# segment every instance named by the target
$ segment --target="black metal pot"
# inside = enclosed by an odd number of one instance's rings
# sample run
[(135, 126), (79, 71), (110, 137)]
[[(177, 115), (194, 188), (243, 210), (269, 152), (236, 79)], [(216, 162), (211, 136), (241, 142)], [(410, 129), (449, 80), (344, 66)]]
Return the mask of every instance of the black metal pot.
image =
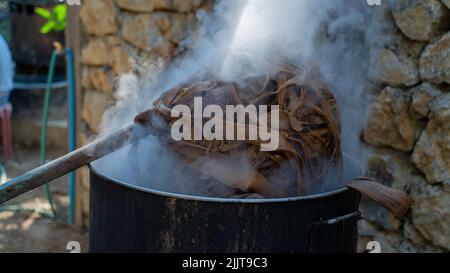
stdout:
[(358, 210), (360, 198), (359, 192), (345, 188), (322, 194), (295, 198), (246, 200), (194, 197), (151, 190), (135, 186), (102, 175), (91, 165), (90, 210), (90, 252), (134, 252), (211, 253), (223, 252), (230, 253), (253, 253), (330, 252), (355, 252), (357, 245), (357, 222), (360, 214)]

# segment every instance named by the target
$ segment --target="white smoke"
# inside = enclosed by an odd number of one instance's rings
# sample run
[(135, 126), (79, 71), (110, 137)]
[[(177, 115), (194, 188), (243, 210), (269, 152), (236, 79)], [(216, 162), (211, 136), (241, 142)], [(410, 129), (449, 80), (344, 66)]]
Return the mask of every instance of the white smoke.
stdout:
[[(188, 53), (168, 67), (156, 62), (151, 62), (143, 68), (139, 67), (137, 72), (121, 76), (117, 98), (117, 104), (105, 114), (102, 133), (107, 134), (131, 124), (136, 114), (151, 107), (153, 100), (163, 92), (187, 79), (202, 67), (209, 66), (220, 72), (218, 76), (225, 80), (235, 80), (266, 72), (268, 64), (287, 60), (300, 64), (312, 59), (318, 63), (330, 87), (336, 95), (341, 113), (343, 149), (345, 153), (362, 160), (364, 155), (359, 138), (365, 119), (367, 100), (364, 92), (367, 87), (367, 70), (370, 51), (379, 47), (386, 29), (379, 19), (384, 11), (382, 7), (368, 6), (365, 0), (224, 0), (217, 3), (212, 14), (199, 12), (197, 16), (201, 27), (181, 44), (189, 48)], [(150, 169), (141, 170), (151, 177), (162, 177), (158, 180), (170, 181), (169, 175), (182, 175), (173, 164), (168, 152), (159, 147), (155, 139), (150, 139), (140, 144), (142, 153), (128, 157), (129, 147), (103, 159), (102, 170), (120, 179), (129, 180), (130, 176), (136, 175), (136, 170), (125, 171), (122, 163), (131, 160), (147, 162)], [(174, 190), (174, 186), (150, 185), (153, 187)], [(330, 185), (330, 189), (340, 185)]]

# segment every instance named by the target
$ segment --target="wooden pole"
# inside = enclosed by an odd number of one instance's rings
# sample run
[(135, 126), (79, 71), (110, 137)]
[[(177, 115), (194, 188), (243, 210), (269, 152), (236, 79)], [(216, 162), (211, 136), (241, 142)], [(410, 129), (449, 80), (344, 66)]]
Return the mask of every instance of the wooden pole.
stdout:
[(143, 130), (138, 130), (138, 124), (133, 124), (108, 136), (99, 139), (83, 147), (28, 172), (23, 175), (19, 176), (0, 186), (0, 205), (20, 195), (54, 180), (66, 174), (90, 163), (127, 145), (138, 140), (142, 134)]
[[(81, 77), (81, 62), (82, 40), (82, 29), (80, 15), (81, 6), (74, 5), (72, 6), (68, 6), (67, 11), (67, 21), (65, 33), (65, 47), (73, 50), (74, 57), (73, 62), (74, 68), (75, 90), (76, 125), (77, 138), (76, 142), (78, 148), (81, 142), (79, 133), (82, 127), (80, 126), (82, 121), (81, 115), (82, 111), (82, 99), (83, 91), (80, 83), (82, 82)], [(77, 170), (75, 178), (75, 189), (74, 212), (73, 219), (76, 224), (83, 225), (82, 200), (83, 200), (82, 175), (82, 170)]]

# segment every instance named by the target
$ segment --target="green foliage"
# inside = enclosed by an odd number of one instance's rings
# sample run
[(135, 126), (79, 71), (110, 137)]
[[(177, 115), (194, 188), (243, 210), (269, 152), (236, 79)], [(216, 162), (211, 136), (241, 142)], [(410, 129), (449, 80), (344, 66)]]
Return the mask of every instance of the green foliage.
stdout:
[(40, 32), (43, 34), (47, 34), (52, 31), (59, 32), (64, 31), (66, 26), (67, 8), (66, 4), (58, 4), (52, 10), (48, 10), (40, 7), (35, 7), (35, 13), (44, 18), (48, 21), (41, 27)]

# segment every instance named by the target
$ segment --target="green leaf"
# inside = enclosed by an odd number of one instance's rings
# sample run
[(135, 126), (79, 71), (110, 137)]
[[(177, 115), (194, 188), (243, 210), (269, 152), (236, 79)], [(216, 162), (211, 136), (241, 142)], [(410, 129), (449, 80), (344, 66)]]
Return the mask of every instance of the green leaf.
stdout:
[(64, 4), (58, 4), (50, 11), (43, 8), (36, 7), (35, 12), (46, 19), (47, 19), (47, 22), (42, 26), (40, 30), (42, 34), (46, 34), (52, 31), (56, 31), (57, 32), (65, 30), (66, 26), (67, 14), (67, 6)]
[(54, 31), (59, 32), (65, 30), (66, 25), (65, 22), (59, 22), (55, 25), (54, 30)]
[(54, 12), (56, 16), (57, 21), (60, 22), (65, 21), (67, 16), (67, 6), (64, 4), (59, 4), (54, 7)]
[(51, 31), (53, 30), (56, 25), (55, 22), (51, 21), (50, 21), (46, 23), (41, 27), (40, 32), (43, 34), (47, 34)]
[(52, 17), (52, 13), (48, 10), (43, 8), (37, 7), (35, 9), (35, 13), (46, 19), (50, 19)]

